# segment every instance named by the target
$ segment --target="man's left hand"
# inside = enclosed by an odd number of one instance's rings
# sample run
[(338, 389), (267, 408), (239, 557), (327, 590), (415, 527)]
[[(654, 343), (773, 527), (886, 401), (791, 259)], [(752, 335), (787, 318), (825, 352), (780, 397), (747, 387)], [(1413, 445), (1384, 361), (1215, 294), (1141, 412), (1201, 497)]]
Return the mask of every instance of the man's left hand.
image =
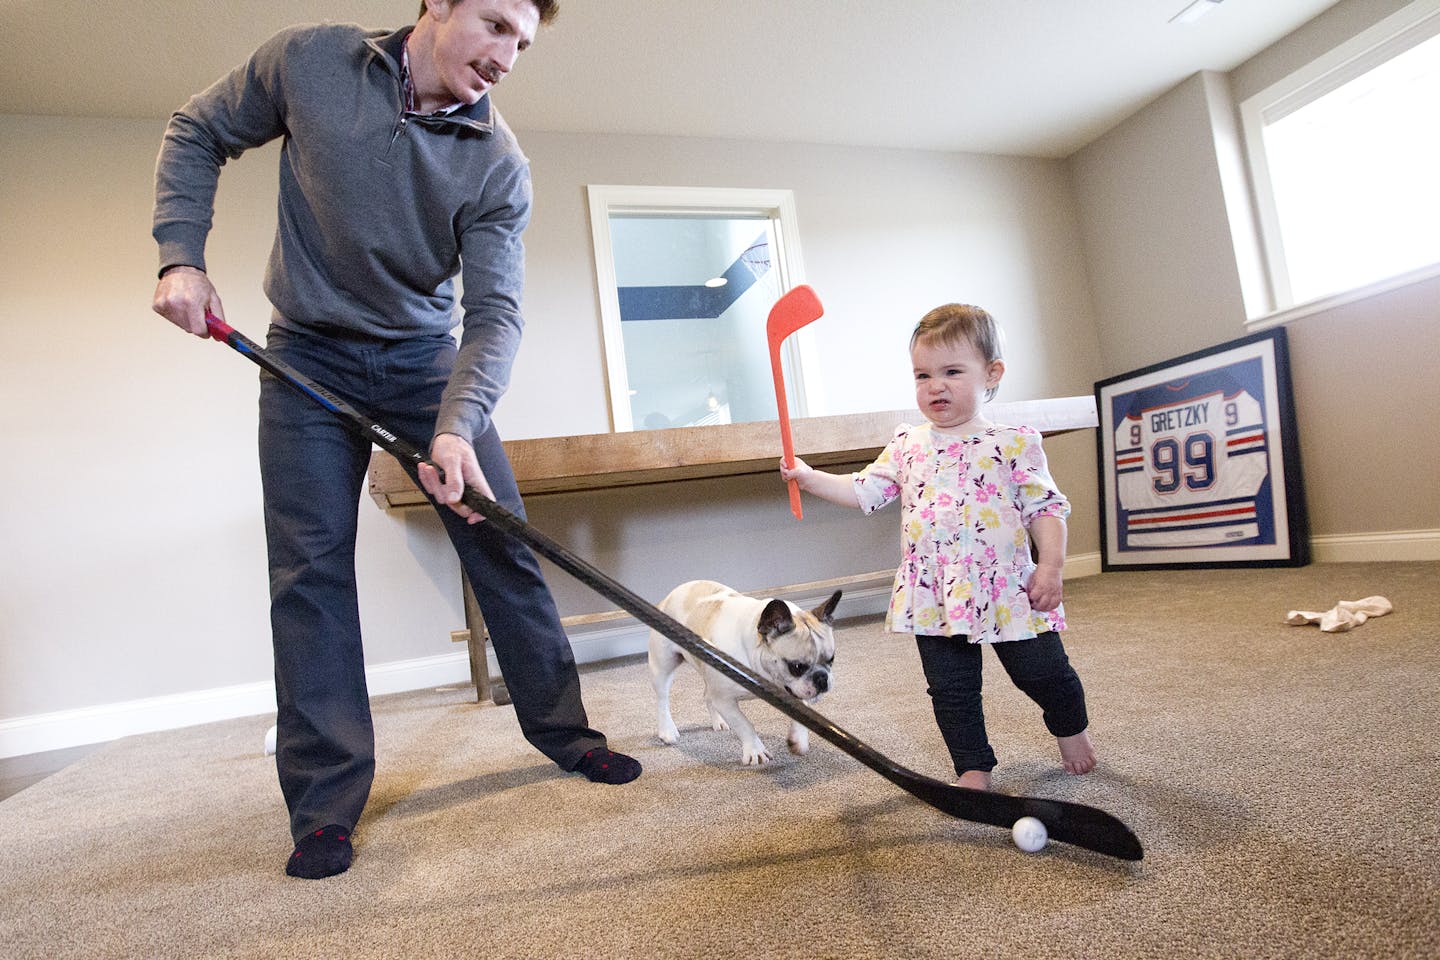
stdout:
[[(485, 518), (461, 502), (464, 487), (472, 487), (488, 499), (494, 500), (494, 495), (479, 465), (472, 444), (458, 435), (442, 432), (431, 441), (430, 458), (433, 465), (421, 464), (418, 469), (422, 485), (427, 493), (472, 524), (480, 522)], [(441, 482), (440, 470), (445, 476)]]

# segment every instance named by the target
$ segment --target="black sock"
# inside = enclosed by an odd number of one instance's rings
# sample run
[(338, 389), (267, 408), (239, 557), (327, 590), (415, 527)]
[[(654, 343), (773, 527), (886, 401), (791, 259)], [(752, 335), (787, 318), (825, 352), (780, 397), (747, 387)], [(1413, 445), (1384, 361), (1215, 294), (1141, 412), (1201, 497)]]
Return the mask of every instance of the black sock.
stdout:
[(320, 879), (341, 873), (347, 870), (351, 864), (353, 853), (349, 829), (338, 825), (329, 825), (301, 838), (297, 843), (286, 865), (286, 874), (307, 879)]
[(585, 753), (573, 770), (582, 773), (591, 781), (618, 785), (630, 782), (640, 776), (642, 769), (641, 764), (634, 758), (602, 748), (596, 748)]

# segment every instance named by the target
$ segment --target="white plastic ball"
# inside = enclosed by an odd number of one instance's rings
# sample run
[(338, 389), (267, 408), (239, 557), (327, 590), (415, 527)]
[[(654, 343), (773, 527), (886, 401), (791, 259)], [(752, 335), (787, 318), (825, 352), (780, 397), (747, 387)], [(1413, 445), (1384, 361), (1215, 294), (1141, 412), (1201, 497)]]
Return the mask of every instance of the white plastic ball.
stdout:
[(1037, 818), (1030, 816), (1025, 816), (1016, 821), (1012, 828), (1012, 837), (1015, 844), (1020, 850), (1029, 853), (1037, 852), (1045, 847), (1048, 841), (1048, 832), (1043, 822)]
[(265, 736), (264, 743), (264, 751), (267, 756), (274, 755), (276, 751), (277, 737), (278, 729), (276, 725), (272, 725), (268, 730)]

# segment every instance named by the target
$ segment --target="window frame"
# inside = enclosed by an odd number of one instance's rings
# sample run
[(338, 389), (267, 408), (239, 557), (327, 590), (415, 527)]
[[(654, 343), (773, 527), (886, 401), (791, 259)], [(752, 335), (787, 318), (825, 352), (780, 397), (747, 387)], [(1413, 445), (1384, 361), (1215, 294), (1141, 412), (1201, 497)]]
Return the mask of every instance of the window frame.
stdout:
[(1440, 33), (1440, 0), (1417, 0), (1242, 102), (1239, 107), (1245, 151), (1249, 166), (1268, 288), (1264, 313), (1247, 319), (1247, 327), (1259, 330), (1440, 275), (1440, 262), (1300, 303), (1293, 300), (1272, 180), (1264, 144), (1264, 128)]
[[(670, 216), (761, 216), (772, 221), (776, 249), (774, 255), (783, 291), (805, 282), (794, 191), (769, 189), (652, 186), (590, 184), (587, 191), (602, 329), (602, 343), (612, 432), (629, 432), (635, 430), (629, 397), (629, 379), (624, 344), (610, 222), (611, 214)], [(810, 332), (803, 328), (785, 342), (793, 381), (787, 384), (794, 415), (801, 418), (822, 405), (817, 347)]]

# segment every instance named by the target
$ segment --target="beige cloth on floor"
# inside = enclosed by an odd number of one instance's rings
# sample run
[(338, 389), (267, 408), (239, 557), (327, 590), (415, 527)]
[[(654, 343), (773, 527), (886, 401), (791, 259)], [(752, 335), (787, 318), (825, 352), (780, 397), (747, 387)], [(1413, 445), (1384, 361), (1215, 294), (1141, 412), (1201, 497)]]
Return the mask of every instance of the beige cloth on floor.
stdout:
[(1362, 624), (1369, 618), (1389, 614), (1393, 609), (1391, 602), (1383, 596), (1373, 596), (1353, 601), (1341, 601), (1333, 608), (1323, 613), (1293, 610), (1286, 615), (1285, 622), (1291, 625), (1318, 623), (1322, 632), (1344, 632)]

